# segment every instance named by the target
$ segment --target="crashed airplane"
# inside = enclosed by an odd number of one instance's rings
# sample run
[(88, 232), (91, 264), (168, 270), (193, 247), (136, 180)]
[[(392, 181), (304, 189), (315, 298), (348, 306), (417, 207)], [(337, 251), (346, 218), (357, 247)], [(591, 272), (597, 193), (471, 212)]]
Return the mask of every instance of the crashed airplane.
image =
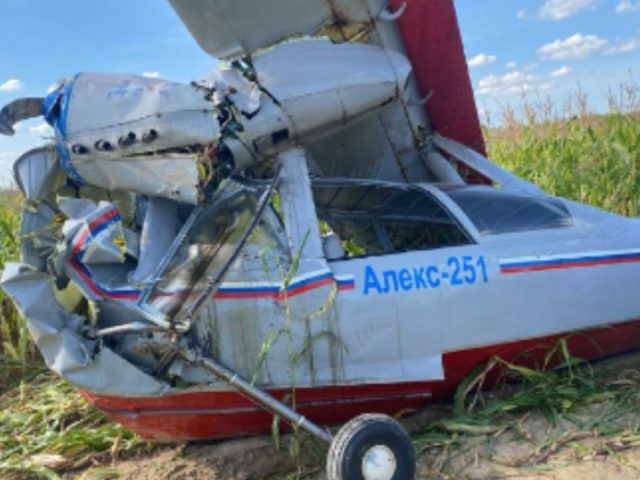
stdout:
[[(77, 386), (84, 396), (113, 419), (153, 441), (182, 441), (267, 433), (274, 414), (329, 445), (329, 479), (404, 480), (415, 476), (414, 452), (409, 437), (391, 415), (421, 408), (431, 400), (447, 397), (475, 367), (496, 355), (511, 361), (526, 351), (544, 357), (547, 347), (566, 335), (576, 356), (593, 358), (639, 346), (640, 311), (634, 286), (640, 273), (640, 223), (550, 195), (487, 161), (452, 0), (305, 0), (168, 0), (203, 49), (223, 62), (215, 72), (189, 85), (128, 75), (78, 74), (56, 83), (46, 97), (17, 100), (0, 111), (0, 134), (11, 135), (16, 122), (42, 115), (55, 131), (55, 142), (22, 155), (14, 165), (15, 178), (26, 199), (21, 230), (22, 262), (6, 266), (1, 285), (27, 319), (29, 329), (50, 369)], [(349, 422), (334, 436), (323, 426)]]

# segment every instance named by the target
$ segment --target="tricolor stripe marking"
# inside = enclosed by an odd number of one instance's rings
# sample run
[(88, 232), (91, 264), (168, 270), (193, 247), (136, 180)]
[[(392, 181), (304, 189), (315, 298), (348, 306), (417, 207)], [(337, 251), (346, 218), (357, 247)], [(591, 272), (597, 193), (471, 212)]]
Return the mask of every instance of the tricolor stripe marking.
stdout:
[[(292, 297), (331, 284), (335, 281), (339, 290), (344, 291), (355, 289), (354, 277), (349, 275), (334, 277), (332, 270), (322, 270), (296, 277), (289, 285), (286, 296), (281, 283), (266, 283), (262, 282), (242, 283), (223, 283), (214, 295), (215, 299), (247, 299), (270, 298), (281, 301), (286, 297)], [(99, 297), (126, 300), (135, 300), (140, 296), (140, 291), (135, 289), (110, 289), (94, 282), (90, 271), (82, 262), (85, 247), (92, 237), (97, 235), (110, 225), (120, 221), (120, 215), (116, 209), (112, 209), (90, 222), (73, 246), (69, 264), (95, 296)], [(183, 292), (169, 292), (160, 296), (189, 296), (190, 294)]]
[(105, 298), (135, 300), (140, 294), (139, 290), (131, 289), (111, 289), (107, 287), (96, 284), (91, 277), (91, 273), (82, 262), (84, 254), (84, 248), (90, 240), (90, 236), (96, 236), (111, 225), (118, 222), (122, 219), (117, 209), (111, 209), (89, 223), (88, 228), (86, 227), (73, 247), (69, 262), (74, 271), (77, 273), (87, 286), (96, 296)]
[(339, 291), (344, 291), (355, 290), (355, 278), (351, 275), (343, 275), (341, 276), (336, 276), (336, 280), (338, 287)]
[(500, 269), (502, 274), (510, 274), (531, 272), (564, 269), (630, 263), (640, 262), (640, 251), (636, 250), (625, 250), (623, 251), (611, 251), (582, 253), (570, 255), (565, 255), (551, 256), (544, 259), (537, 257), (525, 257), (516, 259), (500, 260)]
[(324, 270), (296, 277), (289, 285), (286, 296), (280, 283), (223, 283), (215, 295), (215, 299), (238, 299), (261, 298), (272, 298), (281, 301), (287, 297), (291, 297), (325, 286), (330, 285), (335, 281), (339, 290), (342, 291), (355, 289), (355, 282), (353, 276), (344, 276), (334, 277), (330, 270)]

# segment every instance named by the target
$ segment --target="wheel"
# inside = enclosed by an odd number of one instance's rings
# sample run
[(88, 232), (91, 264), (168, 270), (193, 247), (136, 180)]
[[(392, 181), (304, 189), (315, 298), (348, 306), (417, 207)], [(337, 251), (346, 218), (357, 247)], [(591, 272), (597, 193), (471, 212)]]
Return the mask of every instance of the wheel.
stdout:
[(415, 475), (415, 452), (410, 438), (404, 428), (396, 421), (388, 416), (376, 414), (367, 414), (355, 418), (344, 426), (338, 433), (330, 445), (327, 464), (327, 472), (328, 480), (413, 480)]

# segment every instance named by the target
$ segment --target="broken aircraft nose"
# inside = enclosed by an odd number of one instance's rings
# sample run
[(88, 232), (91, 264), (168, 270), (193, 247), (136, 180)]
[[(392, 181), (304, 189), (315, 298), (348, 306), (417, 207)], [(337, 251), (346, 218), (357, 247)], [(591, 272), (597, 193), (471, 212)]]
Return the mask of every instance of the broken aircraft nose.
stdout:
[[(335, 44), (326, 39), (309, 38), (280, 44), (255, 56), (250, 67), (238, 62), (213, 73), (207, 81), (187, 85), (130, 75), (82, 74), (70, 78), (45, 99), (46, 119), (55, 129), (60, 164), (69, 177), (79, 182), (114, 190), (128, 190), (141, 194), (195, 204), (216, 188), (221, 179), (274, 156), (293, 145), (304, 146), (377, 112), (402, 95), (411, 69), (410, 63), (401, 54), (374, 46), (355, 43)], [(12, 112), (19, 106), (21, 111), (0, 121), (0, 131), (9, 132), (14, 119), (32, 115), (33, 105), (26, 100), (6, 107), (3, 113)], [(39, 115), (43, 102), (40, 98), (37, 111)]]

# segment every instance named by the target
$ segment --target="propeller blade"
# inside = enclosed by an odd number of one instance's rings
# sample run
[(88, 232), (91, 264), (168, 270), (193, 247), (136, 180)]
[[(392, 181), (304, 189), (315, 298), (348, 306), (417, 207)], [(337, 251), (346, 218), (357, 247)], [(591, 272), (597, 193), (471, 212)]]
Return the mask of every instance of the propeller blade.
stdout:
[(6, 105), (0, 112), (0, 134), (8, 136), (11, 136), (15, 134), (14, 125), (24, 120), (34, 118), (42, 115), (42, 109), (44, 98), (23, 98), (14, 101)]

